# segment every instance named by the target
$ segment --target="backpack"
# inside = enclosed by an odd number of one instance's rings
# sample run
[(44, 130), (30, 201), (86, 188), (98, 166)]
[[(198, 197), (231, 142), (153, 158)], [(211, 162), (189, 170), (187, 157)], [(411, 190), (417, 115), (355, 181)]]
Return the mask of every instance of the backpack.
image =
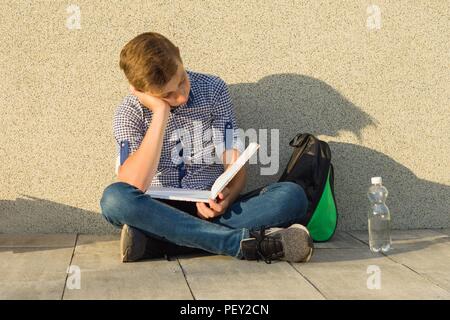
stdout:
[(289, 181), (294, 182), (302, 186), (308, 198), (308, 208), (305, 218), (298, 222), (307, 227), (313, 240), (317, 242), (321, 242), (328, 241), (333, 236), (336, 229), (338, 215), (334, 192), (334, 168), (331, 162), (331, 151), (329, 145), (324, 141), (320, 140), (311, 134), (305, 133), (301, 134), (299, 133), (289, 143), (294, 149), (293, 153), (283, 173), (278, 181)]

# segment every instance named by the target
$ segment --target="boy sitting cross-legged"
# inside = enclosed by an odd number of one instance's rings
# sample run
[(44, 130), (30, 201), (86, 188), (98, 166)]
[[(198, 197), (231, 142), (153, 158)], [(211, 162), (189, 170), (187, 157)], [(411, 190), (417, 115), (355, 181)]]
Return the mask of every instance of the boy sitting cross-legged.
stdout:
[[(227, 85), (220, 77), (192, 71), (184, 67), (179, 48), (161, 34), (150, 32), (139, 35), (126, 44), (120, 55), (120, 66), (130, 84), (130, 92), (116, 109), (113, 122), (113, 130), (118, 152), (123, 141), (128, 141), (128, 157), (117, 169), (118, 181), (105, 188), (100, 203), (102, 214), (107, 221), (122, 229), (120, 250), (123, 262), (199, 250), (250, 260), (261, 259), (267, 262), (278, 260), (304, 262), (309, 260), (313, 252), (313, 243), (308, 231), (305, 227), (297, 223), (306, 213), (308, 202), (303, 188), (292, 182), (276, 182), (265, 187), (256, 196), (240, 195), (246, 184), (246, 167), (244, 166), (215, 200), (203, 203), (153, 199), (146, 191), (149, 186), (159, 186), (209, 190), (214, 182), (238, 157), (245, 148), (237, 133), (237, 125), (232, 102)], [(231, 128), (231, 143), (229, 148), (224, 145), (225, 128)], [(181, 164), (174, 161), (174, 150), (178, 151), (181, 144), (183, 152)], [(201, 148), (185, 148), (189, 141), (191, 145), (200, 145)], [(209, 156), (219, 161), (204, 161)]]

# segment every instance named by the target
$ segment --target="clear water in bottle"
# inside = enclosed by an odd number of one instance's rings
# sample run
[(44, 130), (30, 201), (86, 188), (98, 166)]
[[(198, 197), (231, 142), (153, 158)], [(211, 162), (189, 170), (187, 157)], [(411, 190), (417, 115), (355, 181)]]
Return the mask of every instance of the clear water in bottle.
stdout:
[(387, 189), (383, 186), (381, 177), (374, 177), (371, 179), (372, 185), (368, 191), (368, 197), (371, 203), (371, 208), (368, 215), (368, 222), (369, 242), (370, 250), (374, 252), (388, 252), (391, 248), (391, 236), (390, 231), (391, 225), (390, 213), (388, 208), (385, 203), (388, 193)]

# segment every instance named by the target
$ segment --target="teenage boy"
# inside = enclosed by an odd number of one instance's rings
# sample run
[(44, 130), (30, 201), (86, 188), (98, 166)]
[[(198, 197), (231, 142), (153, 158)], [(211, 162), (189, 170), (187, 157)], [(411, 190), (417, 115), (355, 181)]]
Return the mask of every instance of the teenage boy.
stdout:
[[(246, 166), (242, 168), (222, 192), (208, 203), (154, 199), (145, 191), (151, 186), (173, 187), (209, 190), (214, 182), (237, 158), (245, 148), (237, 133), (237, 124), (231, 98), (226, 83), (218, 76), (195, 72), (184, 67), (179, 48), (164, 36), (154, 32), (147, 32), (139, 35), (126, 44), (120, 54), (120, 66), (130, 84), (130, 93), (117, 108), (114, 116), (113, 129), (118, 155), (125, 146), (128, 157), (116, 170), (118, 181), (105, 188), (100, 203), (102, 214), (107, 221), (122, 229), (120, 249), (122, 262), (126, 262), (201, 249), (210, 253), (227, 255), (242, 259), (251, 260), (305, 262), (309, 260), (313, 252), (313, 243), (308, 231), (305, 227), (297, 223), (306, 213), (308, 202), (303, 188), (292, 182), (276, 182), (268, 185), (255, 195), (240, 195), (246, 184)], [(203, 161), (209, 155), (218, 161)], [(231, 136), (231, 142), (224, 138)]]

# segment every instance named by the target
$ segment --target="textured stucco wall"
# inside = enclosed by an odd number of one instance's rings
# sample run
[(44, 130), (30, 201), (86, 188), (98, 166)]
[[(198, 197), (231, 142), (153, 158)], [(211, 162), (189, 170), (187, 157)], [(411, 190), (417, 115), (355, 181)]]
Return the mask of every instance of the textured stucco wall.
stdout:
[[(388, 204), (392, 213), (394, 228), (450, 227), (450, 206), (449, 13), (449, 1), (207, 1), (14, 1), (0, 0), (1, 70), (0, 95), (1, 106), (0, 129), (0, 232), (109, 232), (113, 230), (100, 217), (99, 199), (105, 186), (114, 181), (114, 147), (111, 127), (113, 111), (127, 92), (127, 82), (118, 67), (118, 55), (123, 45), (134, 36), (144, 31), (157, 31), (169, 37), (181, 50), (186, 67), (195, 71), (219, 75), (228, 82), (241, 128), (280, 128), (280, 170), (276, 176), (259, 176), (259, 166), (251, 164), (249, 189), (277, 179), (290, 156), (289, 140), (298, 132), (312, 132), (330, 143), (336, 170), (336, 187), (341, 229), (365, 229), (368, 203), (365, 193), (372, 175), (381, 175), (390, 193)], [(76, 28), (76, 12), (69, 8), (72, 3), (80, 8), (80, 29)]]

